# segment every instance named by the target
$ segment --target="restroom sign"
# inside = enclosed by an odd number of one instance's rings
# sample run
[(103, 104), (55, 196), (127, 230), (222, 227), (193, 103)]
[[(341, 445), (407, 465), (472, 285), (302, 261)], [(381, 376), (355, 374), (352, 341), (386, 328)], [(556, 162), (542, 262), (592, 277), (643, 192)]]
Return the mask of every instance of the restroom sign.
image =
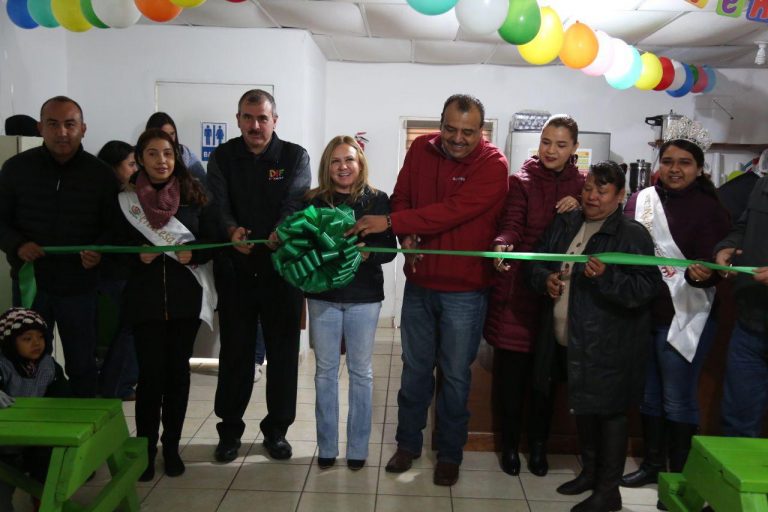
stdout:
[(201, 145), (202, 149), (201, 153), (203, 161), (208, 161), (213, 150), (227, 140), (227, 124), (222, 122), (201, 122)]

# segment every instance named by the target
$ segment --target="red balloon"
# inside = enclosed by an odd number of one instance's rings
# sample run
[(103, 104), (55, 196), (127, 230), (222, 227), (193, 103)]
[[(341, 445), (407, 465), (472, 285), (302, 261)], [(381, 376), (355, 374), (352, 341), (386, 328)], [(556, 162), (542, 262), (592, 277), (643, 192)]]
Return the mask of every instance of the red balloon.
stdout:
[(703, 92), (708, 85), (709, 81), (709, 77), (706, 71), (702, 66), (696, 66), (698, 73), (698, 78), (691, 90), (691, 92), (695, 93), (699, 93)]
[(675, 76), (674, 67), (670, 59), (665, 57), (659, 57), (662, 67), (662, 78), (658, 85), (653, 90), (660, 91), (665, 90), (673, 83)]
[(245, 1), (246, 0), (226, 0), (232, 3), (241, 3)]

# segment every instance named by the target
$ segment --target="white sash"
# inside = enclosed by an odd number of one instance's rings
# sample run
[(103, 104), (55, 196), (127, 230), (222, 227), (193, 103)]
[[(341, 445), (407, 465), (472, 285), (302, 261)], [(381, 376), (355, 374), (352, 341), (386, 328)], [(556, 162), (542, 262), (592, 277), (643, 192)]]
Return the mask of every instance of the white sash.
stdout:
[[(669, 289), (675, 312), (670, 328), (667, 340), (690, 363), (695, 355), (699, 340), (710, 313), (715, 293), (714, 287), (703, 289), (691, 286), (685, 281), (685, 267), (659, 266), (664, 281)], [(648, 187), (639, 192), (636, 205), (635, 219), (646, 227), (654, 241), (656, 256), (682, 259), (686, 259), (672, 238), (665, 213), (659, 197), (654, 187)]]
[[(124, 191), (119, 194), (118, 198), (122, 212), (131, 225), (135, 228), (153, 244), (157, 246), (172, 245), (181, 245), (195, 240), (194, 235), (179, 221), (175, 217), (171, 217), (167, 224), (159, 229), (153, 228), (149, 223), (139, 201), (136, 193), (132, 191)], [(213, 279), (212, 262), (201, 265), (184, 265), (193, 275), (202, 289), (202, 302), (199, 316), (213, 331), (213, 315), (217, 302), (217, 295)], [(177, 254), (173, 252), (166, 252), (168, 256), (178, 260)]]

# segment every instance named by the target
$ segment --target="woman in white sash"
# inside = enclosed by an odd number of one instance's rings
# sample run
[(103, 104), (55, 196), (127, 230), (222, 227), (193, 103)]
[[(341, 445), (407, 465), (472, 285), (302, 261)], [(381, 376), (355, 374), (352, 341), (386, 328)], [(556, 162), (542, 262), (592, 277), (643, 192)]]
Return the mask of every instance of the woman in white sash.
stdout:
[[(680, 472), (686, 461), (692, 437), (697, 431), (699, 422), (698, 387), (700, 372), (715, 334), (715, 323), (711, 314), (714, 292), (718, 276), (700, 265), (694, 264), (686, 268), (660, 267), (665, 284), (653, 306), (654, 327), (648, 361), (644, 397), (640, 408), (644, 435), (645, 457), (640, 469), (622, 477), (622, 486), (635, 487), (657, 482), (658, 471), (666, 471), (668, 455), (670, 471)], [(712, 182), (703, 174), (704, 154), (710, 143), (708, 135), (699, 124), (686, 119), (671, 127), (660, 150), (658, 182), (631, 197), (624, 212), (646, 226), (654, 240), (656, 256), (710, 261), (716, 243), (728, 233), (730, 222), (729, 214), (719, 200)], [(665, 438), (669, 445), (665, 451)]]
[[(179, 443), (187, 406), (190, 380), (189, 361), (201, 319), (209, 323), (216, 298), (209, 266), (212, 255), (208, 249), (170, 253), (146, 253), (125, 255), (131, 270), (124, 294), (124, 318), (133, 326), (139, 369), (136, 403), (137, 436), (148, 438), (149, 463), (140, 480), (148, 481), (154, 478), (159, 426), (162, 417), (163, 432), (162, 439), (166, 476), (179, 476), (185, 471), (184, 464), (179, 455)], [(136, 145), (136, 159), (139, 169), (119, 198), (122, 214), (115, 229), (119, 242), (134, 245), (177, 245), (215, 241), (218, 237), (218, 217), (201, 184), (189, 174), (171, 137), (160, 130), (154, 129), (143, 132)]]

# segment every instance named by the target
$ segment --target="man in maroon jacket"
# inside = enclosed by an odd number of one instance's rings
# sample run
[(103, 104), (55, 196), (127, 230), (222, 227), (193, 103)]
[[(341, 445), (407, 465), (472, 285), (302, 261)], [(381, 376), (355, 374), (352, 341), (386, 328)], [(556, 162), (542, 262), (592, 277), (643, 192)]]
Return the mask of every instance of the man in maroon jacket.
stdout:
[[(434, 484), (451, 486), (457, 481), (467, 435), (469, 412), (466, 407), (471, 379), (470, 366), (476, 356), (487, 305), (487, 291), (492, 273), (491, 262), (482, 258), (441, 255), (421, 255), (406, 259), (406, 281), (402, 310), (403, 371), (398, 400), (397, 450), (386, 466), (387, 472), (406, 472), (421, 452), (428, 411), (435, 385), (434, 368), (439, 365), (443, 380), (437, 398), (437, 463), (434, 473)], [(402, 248), (414, 248), (469, 251), (488, 250), (495, 234), (496, 224), (507, 190), (508, 163), (500, 150), (483, 139), (484, 107), (478, 99), (467, 95), (452, 95), (445, 103), (441, 118), (440, 132), (416, 138), (408, 151), (391, 199), (392, 214), (388, 216), (364, 216), (357, 223), (352, 232), (366, 234), (390, 230), (400, 237)]]

